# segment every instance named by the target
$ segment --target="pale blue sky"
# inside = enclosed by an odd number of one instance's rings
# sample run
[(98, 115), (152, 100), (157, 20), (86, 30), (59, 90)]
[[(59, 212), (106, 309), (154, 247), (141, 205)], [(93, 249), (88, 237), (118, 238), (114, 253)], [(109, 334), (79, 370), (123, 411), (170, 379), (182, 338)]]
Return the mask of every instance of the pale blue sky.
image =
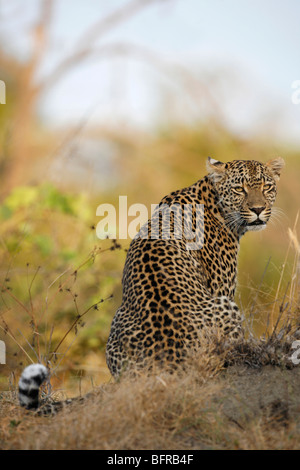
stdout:
[[(264, 126), (278, 135), (300, 141), (300, 105), (293, 104), (291, 100), (293, 81), (300, 79), (300, 0), (168, 0), (162, 5), (158, 3), (150, 6), (97, 42), (98, 46), (110, 42), (128, 42), (144, 46), (153, 51), (168, 67), (182, 65), (208, 90), (229, 127), (238, 132), (247, 133), (251, 130), (260, 131)], [(171, 104), (176, 115), (188, 120), (199, 119), (209, 110), (211, 102), (199, 103), (191, 98), (187, 85), (184, 90), (170, 72), (161, 73), (145, 62), (118, 58), (113, 60), (103, 60), (95, 59), (84, 62), (70, 72), (44, 98), (41, 104), (42, 114), (53, 122), (79, 121), (85, 115), (90, 113), (90, 120), (98, 122), (132, 123), (146, 126), (168, 118)], [(44, 70), (50, 70), (56, 61), (70, 51), (82, 32), (99, 18), (129, 0), (58, 0), (52, 30), (51, 53), (44, 58)], [(28, 19), (36, 13), (40, 0), (26, 0), (26, 11), (2, 27), (2, 38), (9, 34), (11, 38), (10, 47), (25, 54), (27, 45)], [(25, 0), (15, 2), (22, 6)]]

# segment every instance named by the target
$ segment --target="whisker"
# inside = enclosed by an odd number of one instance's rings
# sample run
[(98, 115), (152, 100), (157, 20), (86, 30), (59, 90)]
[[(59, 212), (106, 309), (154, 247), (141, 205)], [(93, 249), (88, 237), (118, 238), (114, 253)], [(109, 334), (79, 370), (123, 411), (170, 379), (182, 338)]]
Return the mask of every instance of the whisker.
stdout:
[(227, 226), (230, 230), (234, 230), (239, 231), (239, 229), (243, 223), (243, 219), (239, 213), (237, 212), (233, 212), (225, 214), (225, 222)]
[(284, 219), (288, 220), (288, 216), (286, 214), (281, 208), (277, 207), (273, 207), (271, 213), (271, 217), (277, 217), (278, 221), (281, 219), (286, 218)]

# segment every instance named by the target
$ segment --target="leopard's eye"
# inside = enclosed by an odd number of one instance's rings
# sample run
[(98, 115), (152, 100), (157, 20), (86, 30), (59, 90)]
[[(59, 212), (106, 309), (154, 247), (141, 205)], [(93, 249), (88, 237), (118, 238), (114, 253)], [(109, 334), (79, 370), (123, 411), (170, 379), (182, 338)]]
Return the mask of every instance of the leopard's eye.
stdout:
[(264, 190), (270, 190), (272, 187), (272, 185), (270, 184), (265, 184), (264, 186)]
[(241, 186), (237, 186), (232, 188), (235, 192), (239, 193), (243, 193), (244, 192), (244, 188)]

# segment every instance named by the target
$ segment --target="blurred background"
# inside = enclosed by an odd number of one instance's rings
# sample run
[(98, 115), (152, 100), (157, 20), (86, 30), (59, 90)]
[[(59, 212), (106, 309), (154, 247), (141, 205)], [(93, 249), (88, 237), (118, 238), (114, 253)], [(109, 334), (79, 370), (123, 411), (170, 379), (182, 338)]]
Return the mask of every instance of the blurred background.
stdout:
[(55, 374), (58, 388), (80, 392), (109, 379), (104, 353), (112, 317), (120, 304), (122, 270), (130, 241), (99, 240), (96, 235), (98, 204), (113, 203), (118, 211), (119, 194), (128, 196), (128, 205), (141, 202), (149, 208), (169, 192), (194, 183), (205, 174), (205, 163), (208, 155), (218, 160), (253, 159), (264, 161), (281, 155), (287, 162), (280, 182), (276, 216), (265, 231), (246, 235), (241, 243), (237, 301), (257, 334), (264, 334), (284, 309), (291, 311), (299, 295), (295, 275), (297, 243), (287, 236), (289, 227), (296, 234), (299, 205), (300, 95), (299, 17), (300, 7), (298, 0), (112, 0), (10, 0), (0, 0), (0, 174), (1, 178), (0, 195), (0, 339), (6, 343), (6, 365), (0, 365), (0, 387), (7, 390), (8, 382), (13, 386), (21, 368), (33, 361), (49, 362)]

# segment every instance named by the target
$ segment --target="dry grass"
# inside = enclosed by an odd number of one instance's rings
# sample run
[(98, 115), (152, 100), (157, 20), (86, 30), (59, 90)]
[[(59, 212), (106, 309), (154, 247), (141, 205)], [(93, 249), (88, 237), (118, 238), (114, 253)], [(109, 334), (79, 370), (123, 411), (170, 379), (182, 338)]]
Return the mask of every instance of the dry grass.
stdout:
[[(232, 357), (238, 358), (241, 364), (224, 367), (224, 355), (212, 355), (211, 346), (202, 350), (190, 360), (184, 371), (168, 374), (158, 370), (150, 375), (139, 373), (133, 377), (125, 377), (119, 382), (106, 384), (95, 390), (81, 403), (74, 402), (55, 416), (41, 417), (19, 408), (12, 393), (7, 393), (1, 400), (0, 448), (5, 449), (93, 449), (116, 450), (154, 450), (238, 449), (299, 449), (300, 427), (300, 401), (298, 394), (300, 383), (300, 372), (298, 368), (288, 369), (274, 366), (254, 367), (243, 364), (238, 352), (230, 351)], [(247, 363), (251, 356), (248, 349)]]
[[(222, 374), (216, 381), (199, 380), (193, 373), (186, 373), (182, 377), (168, 376), (139, 377), (138, 380), (125, 380), (121, 383), (104, 386), (84, 403), (67, 409), (54, 417), (46, 418), (36, 417), (15, 407), (7, 402), (3, 404), (2, 411), (5, 415), (1, 421), (1, 449), (86, 449), (123, 450), (162, 449), (166, 450), (179, 449), (187, 450), (204, 449), (299, 449), (299, 416), (290, 415), (290, 410), (299, 410), (299, 401), (287, 402), (281, 397), (274, 399), (264, 406), (254, 405), (255, 400), (259, 402), (258, 394), (249, 402), (243, 392), (256, 377), (251, 374), (243, 391), (236, 391)], [(297, 384), (299, 387), (299, 376), (297, 372)]]

